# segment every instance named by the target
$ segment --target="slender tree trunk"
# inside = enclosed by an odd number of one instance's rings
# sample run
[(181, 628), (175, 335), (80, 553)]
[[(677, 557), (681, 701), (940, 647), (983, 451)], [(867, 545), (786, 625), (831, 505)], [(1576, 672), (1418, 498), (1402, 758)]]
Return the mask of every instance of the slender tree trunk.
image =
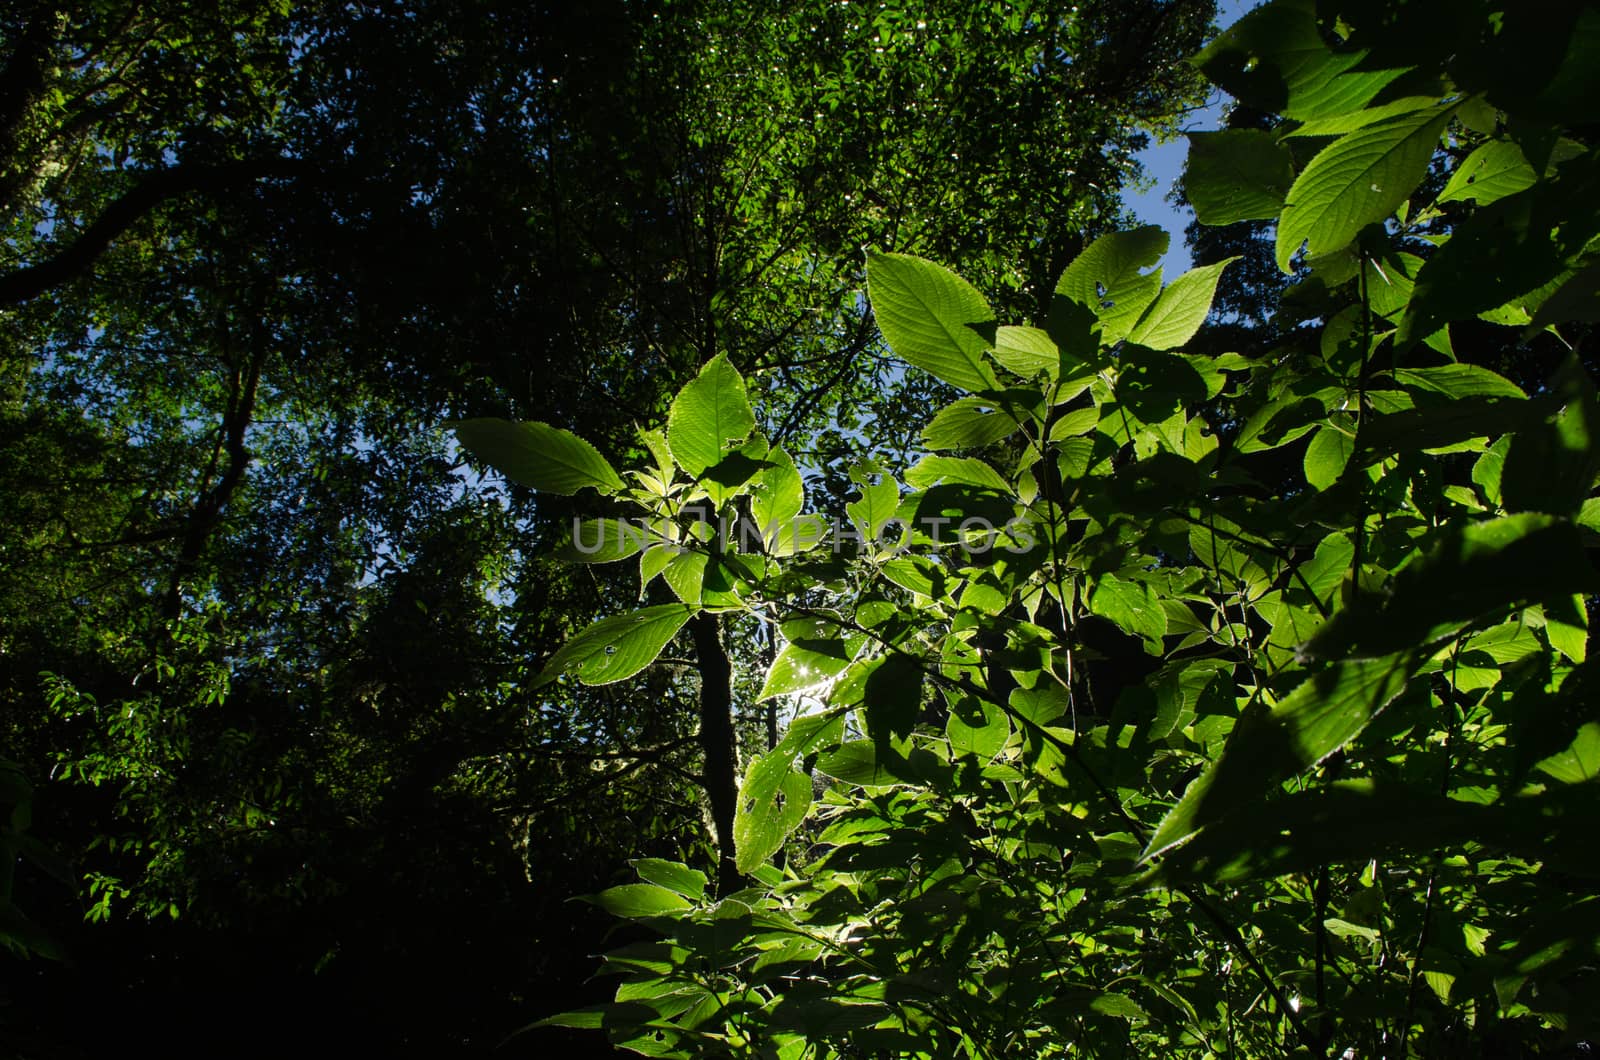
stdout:
[(705, 757), (704, 782), (709, 796), (718, 855), (717, 891), (720, 897), (739, 889), (744, 882), (736, 867), (733, 831), (738, 789), (737, 749), (732, 709), (731, 666), (723, 641), (718, 616), (703, 612), (691, 619), (690, 628), (695, 644), (701, 681), (700, 738)]
[[(183, 587), (197, 572), (209, 538), (220, 522), (224, 509), (243, 480), (252, 458), (246, 443), (246, 436), (253, 419), (266, 348), (265, 324), (255, 320), (247, 363), (234, 370), (228, 404), (224, 414), (219, 445), (220, 452), (213, 457), (213, 468), (208, 470), (198, 499), (187, 520), (161, 611), (163, 620), (175, 620), (183, 614)], [(226, 463), (220, 479), (210, 482), (217, 455), (226, 455)]]

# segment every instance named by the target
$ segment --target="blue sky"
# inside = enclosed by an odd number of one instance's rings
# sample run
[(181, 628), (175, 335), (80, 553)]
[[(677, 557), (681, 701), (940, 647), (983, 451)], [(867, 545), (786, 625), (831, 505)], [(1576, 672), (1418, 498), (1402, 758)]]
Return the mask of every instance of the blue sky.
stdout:
[[(1145, 167), (1147, 176), (1154, 178), (1155, 185), (1145, 192), (1125, 195), (1126, 201), (1141, 222), (1157, 225), (1171, 233), (1172, 244), (1163, 262), (1164, 272), (1169, 280), (1189, 268), (1192, 260), (1183, 240), (1182, 231), (1192, 219), (1192, 211), (1175, 209), (1164, 199), (1181, 173), (1187, 150), (1187, 140), (1182, 137), (1165, 144), (1154, 144), (1136, 157)], [(1222, 93), (1214, 91), (1211, 103), (1205, 110), (1192, 114), (1184, 124), (1185, 131), (1199, 131), (1219, 128), (1222, 117)], [(1218, 24), (1225, 28), (1258, 5), (1257, 0), (1219, 0)]]

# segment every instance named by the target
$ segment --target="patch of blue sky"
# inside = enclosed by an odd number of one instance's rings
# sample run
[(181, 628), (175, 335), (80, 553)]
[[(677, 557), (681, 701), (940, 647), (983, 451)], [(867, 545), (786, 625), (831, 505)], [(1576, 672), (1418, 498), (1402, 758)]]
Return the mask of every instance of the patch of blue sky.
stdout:
[[(1192, 209), (1175, 206), (1168, 198), (1182, 172), (1188, 149), (1187, 139), (1181, 136), (1165, 143), (1154, 143), (1136, 156), (1150, 185), (1143, 190), (1125, 192), (1124, 199), (1129, 209), (1140, 222), (1160, 226), (1171, 234), (1171, 242), (1163, 263), (1164, 274), (1169, 280), (1189, 269), (1193, 259), (1183, 238), (1183, 231), (1193, 219)], [(1213, 130), (1221, 127), (1226, 96), (1214, 89), (1206, 107), (1191, 114), (1182, 127), (1185, 132)], [(1219, 0), (1218, 27), (1225, 29), (1259, 5), (1255, 0)]]

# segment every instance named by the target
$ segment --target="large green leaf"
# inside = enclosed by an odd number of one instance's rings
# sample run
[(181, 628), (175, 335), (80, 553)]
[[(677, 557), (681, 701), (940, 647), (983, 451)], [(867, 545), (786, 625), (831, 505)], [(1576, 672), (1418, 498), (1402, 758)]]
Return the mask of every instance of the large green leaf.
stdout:
[(993, 356), (1001, 365), (1020, 376), (1031, 377), (1043, 371), (1052, 379), (1057, 377), (1061, 364), (1061, 351), (1048, 332), (1032, 327), (1007, 325), (997, 328)]
[(1241, 221), (1276, 219), (1294, 180), (1293, 156), (1271, 131), (1242, 129), (1189, 134), (1190, 147), (1184, 178), (1185, 191), (1201, 225), (1224, 225)]
[(706, 874), (678, 863), (656, 858), (639, 858), (630, 862), (643, 881), (661, 886), (692, 900), (704, 898), (707, 880)]
[(1511, 141), (1495, 140), (1481, 145), (1459, 165), (1437, 199), (1440, 203), (1463, 200), (1487, 204), (1530, 187), (1537, 181), (1537, 174), (1527, 160), (1520, 145)]
[[(1168, 247), (1169, 235), (1159, 227), (1147, 226), (1129, 231), (1110, 233), (1097, 239), (1068, 266), (1056, 285), (1057, 300), (1088, 310), (1096, 323), (1101, 343), (1111, 345), (1124, 339), (1161, 290), (1160, 270), (1146, 274), (1142, 270), (1157, 263)], [(1053, 319), (1068, 315), (1058, 307), (1051, 310)]]
[(994, 400), (970, 395), (960, 399), (938, 412), (923, 430), (922, 439), (925, 446), (932, 450), (949, 450), (979, 448), (1015, 433), (1020, 425), (1016, 416)]
[(674, 913), (690, 906), (688, 899), (676, 892), (653, 884), (641, 883), (616, 886), (599, 893), (590, 900), (614, 916), (630, 919), (637, 919)]
[(1348, 134), (1327, 147), (1314, 158), (1291, 187), (1277, 230), (1276, 259), (1280, 270), (1292, 273), (1291, 260), (1305, 242), (1311, 256), (1327, 254), (1349, 245), (1364, 227), (1388, 217), (1410, 196), (1426, 174), (1430, 160), (1454, 107), (1442, 107), (1400, 116)]
[(631, 557), (647, 545), (659, 539), (647, 527), (633, 520), (603, 518), (575, 520), (571, 529), (571, 538), (558, 550), (557, 557), (566, 562), (595, 564), (614, 562)]
[(1587, 558), (1580, 531), (1574, 524), (1554, 516), (1529, 512), (1448, 529), (1438, 534), (1425, 552), (1409, 561), (1383, 596), (1369, 595), (1332, 617), (1299, 651), (1306, 660), (1343, 658), (1350, 655), (1379, 656), (1432, 645), (1477, 621), (1501, 615), (1522, 604), (1567, 597), (1576, 591), (1594, 591), (1600, 583)]
[(1281, 113), (1290, 118), (1307, 120), (1356, 111), (1404, 72), (1400, 69), (1360, 69), (1366, 52), (1353, 50), (1333, 51), (1318, 24), (1315, 0), (1276, 0), (1250, 12), (1216, 38), (1194, 60), (1207, 77), (1238, 98), (1263, 111)]
[(750, 873), (780, 849), (784, 840), (804, 819), (812, 802), (812, 781), (808, 775), (792, 768), (796, 759), (806, 755), (817, 745), (836, 738), (843, 728), (839, 712), (798, 717), (773, 750), (751, 761), (740, 788), (734, 830), (737, 869), (743, 873)]
[(1165, 288), (1138, 321), (1127, 336), (1129, 342), (1159, 351), (1178, 349), (1190, 341), (1200, 328), (1210, 311), (1218, 282), (1224, 269), (1239, 257), (1235, 256), (1185, 273)]
[(965, 484), (1004, 493), (1010, 493), (1010, 486), (991, 466), (976, 458), (961, 457), (927, 456), (906, 472), (906, 483), (916, 489), (926, 489), (940, 482)]
[(623, 489), (623, 482), (606, 460), (592, 445), (568, 431), (539, 422), (515, 422), (499, 419), (481, 418), (457, 422), (453, 427), (457, 438), (471, 454), (505, 474), (510, 480), (543, 492), (571, 496), (587, 486), (604, 494), (611, 494)]
[(634, 675), (654, 661), (665, 646), (695, 612), (695, 607), (683, 604), (669, 604), (649, 607), (599, 620), (570, 640), (554, 654), (537, 680), (535, 688), (570, 672), (585, 684), (597, 685), (620, 681)]
[(1144, 639), (1148, 650), (1153, 654), (1159, 654), (1167, 626), (1165, 610), (1161, 606), (1158, 596), (1147, 583), (1123, 580), (1112, 575), (1104, 575), (1098, 581), (1089, 599), (1089, 607), (1092, 612), (1110, 620), (1126, 632)]
[(668, 439), (673, 455), (681, 467), (696, 478), (723, 460), (726, 443), (745, 438), (756, 424), (743, 379), (724, 354), (720, 354), (704, 366), (696, 378), (683, 387), (673, 401), (668, 418)]
[(1268, 801), (1207, 828), (1181, 847), (1168, 846), (1159, 864), (1143, 883), (1166, 882), (1197, 878), (1221, 885), (1247, 879), (1310, 871), (1344, 861), (1366, 861), (1381, 853), (1394, 856), (1406, 850), (1424, 853), (1483, 836), (1491, 829), (1502, 831), (1507, 815), (1492, 807), (1446, 798), (1436, 792), (1363, 780), (1339, 782), (1327, 788)]
[(861, 495), (859, 499), (846, 505), (846, 513), (867, 541), (876, 541), (881, 531), (895, 516), (900, 503), (900, 487), (889, 474), (881, 474), (877, 483), (870, 482), (871, 472), (854, 470), (851, 477), (856, 483)]
[(868, 291), (873, 313), (887, 343), (897, 356), (949, 384), (968, 391), (996, 389), (998, 385), (984, 355), (991, 345), (982, 332), (993, 327), (993, 315), (981, 293), (944, 267), (914, 256), (873, 252), (867, 258)]
[(782, 529), (789, 526), (801, 512), (804, 502), (803, 481), (792, 458), (783, 449), (773, 449), (767, 455), (768, 466), (757, 474), (750, 488), (751, 514), (763, 541), (770, 541), (781, 535)]
[(1240, 807), (1255, 803), (1262, 794), (1286, 778), (1314, 765), (1359, 735), (1404, 689), (1417, 664), (1414, 653), (1403, 653), (1382, 658), (1345, 661), (1309, 677), (1272, 709), (1257, 705), (1241, 717), (1218, 760), (1189, 785), (1178, 805), (1162, 820), (1143, 855), (1146, 860), (1158, 856)]
[(775, 696), (802, 692), (817, 688), (831, 680), (848, 666), (859, 646), (859, 640), (821, 637), (801, 639), (785, 644), (774, 659), (757, 699), (762, 700)]

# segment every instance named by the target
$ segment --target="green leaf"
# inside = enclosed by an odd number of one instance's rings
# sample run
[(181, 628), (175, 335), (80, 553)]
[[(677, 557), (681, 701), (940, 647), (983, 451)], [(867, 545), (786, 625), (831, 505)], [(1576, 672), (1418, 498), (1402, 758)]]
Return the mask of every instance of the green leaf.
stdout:
[(1401, 694), (1417, 664), (1411, 652), (1381, 658), (1346, 661), (1309, 677), (1272, 709), (1258, 705), (1242, 715), (1218, 760), (1189, 785), (1178, 805), (1164, 818), (1143, 855), (1145, 861), (1164, 853), (1240, 807), (1255, 804), (1262, 794), (1284, 779), (1314, 765), (1359, 735), (1388, 704)]
[(1367, 53), (1355, 50), (1333, 51), (1324, 39), (1314, 0), (1278, 0), (1253, 9), (1209, 44), (1194, 60), (1206, 77), (1255, 108), (1302, 121), (1357, 111), (1405, 71), (1400, 69), (1358, 70)]
[(707, 881), (706, 874), (678, 863), (655, 858), (640, 858), (630, 862), (642, 880), (665, 888), (694, 901), (704, 898)]
[(1600, 723), (1588, 722), (1581, 727), (1571, 745), (1566, 749), (1537, 763), (1536, 768), (1561, 783), (1574, 784), (1590, 781), (1600, 775)]
[(604, 518), (574, 520), (571, 537), (557, 552), (557, 558), (565, 562), (590, 564), (616, 562), (633, 556), (656, 537), (634, 520)]
[(800, 693), (820, 687), (834, 678), (850, 664), (859, 645), (845, 640), (818, 637), (799, 640), (785, 644), (774, 659), (758, 697), (758, 701), (780, 695)]
[(1305, 242), (1311, 256), (1330, 253), (1349, 245), (1364, 227), (1389, 217), (1421, 182), (1453, 108), (1445, 107), (1397, 117), (1343, 136), (1318, 154), (1295, 181), (1278, 225), (1276, 259), (1280, 270), (1291, 273), (1291, 260)]
[(498, 419), (483, 418), (456, 422), (454, 431), (462, 446), (475, 457), (500, 471), (512, 481), (546, 493), (570, 495), (590, 486), (603, 494), (613, 494), (623, 488), (623, 482), (609, 464), (592, 445), (568, 431), (539, 422), (514, 422)]
[(946, 734), (955, 753), (974, 755), (985, 760), (994, 758), (1005, 745), (1010, 735), (1009, 719), (1000, 707), (971, 696), (962, 696), (951, 704), (946, 724)]
[(1110, 620), (1127, 633), (1144, 638), (1147, 651), (1160, 655), (1162, 640), (1166, 632), (1166, 614), (1160, 603), (1159, 597), (1149, 585), (1141, 582), (1126, 581), (1108, 574), (1098, 580), (1088, 602), (1092, 612)]
[(979, 448), (1008, 436), (1018, 430), (1020, 425), (1014, 415), (992, 400), (974, 396), (960, 399), (938, 412), (923, 430), (922, 439), (927, 448), (934, 450), (947, 450)]
[(1539, 513), (1524, 513), (1471, 524), (1452, 526), (1435, 536), (1425, 551), (1406, 564), (1382, 598), (1369, 594), (1333, 617), (1299, 651), (1306, 660), (1341, 658), (1349, 655), (1382, 656), (1412, 648), (1427, 648), (1477, 621), (1502, 615), (1514, 607), (1600, 588), (1577, 527), (1566, 520)]
[(1397, 382), (1406, 387), (1434, 392), (1453, 398), (1482, 397), (1488, 398), (1499, 397), (1522, 398), (1526, 396), (1520, 387), (1489, 369), (1475, 365), (1458, 363), (1419, 369), (1397, 368), (1393, 374)]
[(705, 365), (696, 378), (684, 386), (673, 401), (668, 418), (668, 441), (678, 464), (690, 475), (697, 478), (723, 460), (727, 443), (745, 438), (754, 427), (755, 421), (743, 380), (725, 354), (719, 354)]
[(907, 255), (872, 252), (868, 255), (867, 269), (869, 298), (875, 319), (887, 343), (898, 357), (951, 385), (969, 391), (997, 389), (998, 384), (984, 356), (990, 344), (981, 332), (993, 324), (993, 315), (982, 295), (952, 272), (924, 259)]
[(1537, 174), (1527, 160), (1520, 145), (1512, 141), (1496, 140), (1480, 145), (1459, 165), (1438, 197), (1437, 202), (1466, 201), (1487, 204), (1530, 187), (1538, 180)]
[(570, 672), (585, 684), (598, 685), (624, 680), (648, 666), (696, 611), (692, 606), (668, 603), (601, 619), (570, 640), (554, 654), (535, 683), (536, 688)]
[[(1124, 339), (1161, 290), (1160, 270), (1145, 275), (1142, 270), (1157, 263), (1168, 248), (1169, 235), (1159, 227), (1147, 226), (1130, 231), (1110, 233), (1094, 241), (1065, 271), (1055, 287), (1057, 298), (1089, 310), (1097, 321), (1101, 343), (1108, 346)], [(1052, 316), (1062, 315), (1054, 308)]]
[(804, 820), (812, 801), (812, 782), (808, 775), (793, 769), (794, 760), (807, 754), (818, 744), (837, 737), (842, 730), (842, 722), (838, 712), (798, 717), (773, 750), (752, 760), (746, 771), (738, 796), (734, 828), (736, 866), (741, 873), (751, 873), (781, 848), (785, 838)]
[(1407, 850), (1426, 852), (1467, 840), (1482, 840), (1488, 830), (1500, 825), (1501, 815), (1492, 808), (1442, 797), (1437, 792), (1366, 780), (1336, 782), (1326, 788), (1257, 802), (1249, 813), (1238, 813), (1210, 826), (1181, 847), (1170, 847), (1144, 883), (1198, 878), (1220, 885), (1266, 876), (1284, 876), (1342, 862), (1366, 861), (1376, 854), (1396, 856)]
[(925, 675), (921, 663), (915, 658), (902, 654), (885, 655), (866, 675), (863, 698), (868, 732), (879, 745), (886, 745), (890, 736), (907, 736), (915, 726), (920, 709)]
[(1184, 189), (1201, 225), (1224, 225), (1247, 220), (1276, 220), (1294, 179), (1293, 156), (1271, 131), (1241, 129), (1188, 134), (1190, 145), (1184, 177)]
[(877, 483), (868, 482), (868, 475), (864, 473), (854, 477), (862, 495), (857, 501), (846, 504), (846, 513), (855, 524), (864, 538), (869, 541), (876, 541), (880, 532), (896, 514), (900, 503), (900, 488), (891, 476), (884, 474)]
[(676, 597), (685, 604), (698, 607), (703, 601), (709, 557), (707, 553), (682, 548), (673, 555), (662, 570), (662, 576)]
[(617, 885), (588, 899), (614, 916), (629, 919), (637, 919), (673, 913), (690, 907), (690, 903), (682, 894), (649, 883)]
[(1550, 420), (1539, 420), (1512, 436), (1500, 477), (1501, 502), (1510, 511), (1541, 511), (1562, 514), (1575, 513), (1590, 496), (1600, 464), (1600, 402), (1596, 398), (1594, 385), (1575, 358), (1570, 358), (1558, 372), (1553, 389), (1565, 407)]
[(1073, 410), (1065, 413), (1050, 426), (1049, 441), (1057, 442), (1087, 433), (1098, 425), (1101, 414), (1101, 408), (1091, 406), (1085, 408)]
[(994, 359), (1011, 372), (1027, 379), (1045, 371), (1050, 379), (1057, 378), (1061, 363), (1061, 351), (1046, 331), (1031, 327), (1006, 325), (997, 328), (994, 351)]
[(977, 458), (933, 456), (927, 456), (906, 472), (906, 483), (915, 489), (926, 489), (938, 483), (958, 483), (996, 491), (1005, 494), (1010, 494), (1010, 486), (992, 467)]
[(1213, 264), (1189, 271), (1168, 285), (1145, 312), (1128, 335), (1127, 341), (1154, 350), (1162, 351), (1180, 348), (1191, 340), (1209, 314), (1217, 285), (1223, 270), (1239, 257), (1233, 256)]
[(816, 763), (816, 771), (842, 782), (864, 786), (888, 786), (903, 783), (902, 773), (908, 777), (910, 772), (905, 760), (887, 747), (875, 747), (874, 740), (858, 740), (845, 743), (833, 750), (819, 754)]
[(1317, 491), (1325, 490), (1339, 478), (1354, 451), (1354, 438), (1331, 425), (1325, 425), (1318, 429), (1307, 449), (1303, 462), (1306, 479)]
[(758, 473), (751, 486), (751, 515), (764, 542), (772, 541), (795, 520), (802, 510), (804, 502), (804, 488), (801, 476), (792, 458), (783, 449), (772, 449), (767, 456), (768, 466)]

